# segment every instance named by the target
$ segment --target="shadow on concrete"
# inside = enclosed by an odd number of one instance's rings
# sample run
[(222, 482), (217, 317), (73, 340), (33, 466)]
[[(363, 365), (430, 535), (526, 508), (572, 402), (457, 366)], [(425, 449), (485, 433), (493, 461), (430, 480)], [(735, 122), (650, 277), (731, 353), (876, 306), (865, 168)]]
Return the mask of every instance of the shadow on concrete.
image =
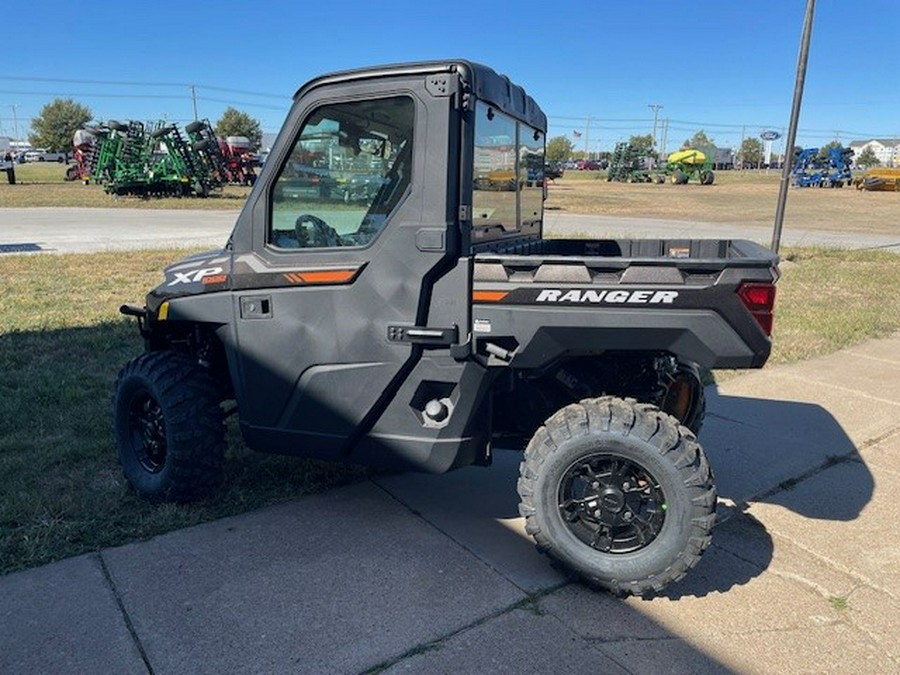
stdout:
[[(832, 415), (821, 406), (790, 401), (724, 396), (710, 388), (708, 414), (700, 439), (713, 469), (720, 498), (719, 522), (713, 533), (713, 550), (718, 541), (740, 536), (752, 539), (752, 555), (745, 557), (727, 555), (716, 556), (715, 570), (709, 569), (710, 551), (683, 581), (668, 588), (665, 597), (702, 596), (748, 583), (768, 567), (773, 557), (773, 541), (763, 524), (743, 513), (751, 502), (760, 501), (782, 505), (808, 518), (845, 521), (855, 519), (872, 497), (875, 482), (867, 469), (860, 473), (859, 481), (831, 499), (805, 503), (784, 496), (794, 484), (840, 461), (858, 461), (865, 467), (852, 441)], [(390, 493), (501, 572), (524, 590), (533, 591), (550, 583), (549, 561), (535, 554), (532, 540), (524, 532), (518, 512), (519, 499), (516, 489), (520, 452), (496, 450), (491, 469), (469, 468), (444, 476), (395, 475), (382, 477), (376, 481)], [(730, 528), (730, 534), (716, 535)]]
[(790, 401), (728, 396), (709, 390), (707, 422), (699, 437), (715, 473), (720, 497), (730, 500), (741, 508), (752, 502), (763, 502), (782, 505), (807, 518), (824, 520), (847, 521), (857, 518), (874, 493), (874, 479), (867, 469), (861, 473), (858, 482), (830, 499), (813, 502), (782, 501), (786, 491), (800, 481), (836, 463), (847, 461), (858, 461), (865, 466), (853, 442), (831, 413), (820, 405)]
[(45, 251), (48, 250), (37, 243), (29, 242), (23, 243), (16, 243), (0, 244), (0, 254), (4, 254), (25, 253)]

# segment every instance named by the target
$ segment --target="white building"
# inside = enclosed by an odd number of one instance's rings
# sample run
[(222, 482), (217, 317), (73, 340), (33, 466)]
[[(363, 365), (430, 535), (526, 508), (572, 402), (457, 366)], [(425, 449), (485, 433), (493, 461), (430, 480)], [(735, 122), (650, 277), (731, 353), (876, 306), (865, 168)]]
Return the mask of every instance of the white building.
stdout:
[(891, 167), (900, 165), (900, 138), (883, 138), (861, 141), (852, 141), (848, 146), (854, 150), (854, 164), (857, 161), (861, 153), (867, 148), (871, 148), (875, 156), (879, 161), (882, 166)]

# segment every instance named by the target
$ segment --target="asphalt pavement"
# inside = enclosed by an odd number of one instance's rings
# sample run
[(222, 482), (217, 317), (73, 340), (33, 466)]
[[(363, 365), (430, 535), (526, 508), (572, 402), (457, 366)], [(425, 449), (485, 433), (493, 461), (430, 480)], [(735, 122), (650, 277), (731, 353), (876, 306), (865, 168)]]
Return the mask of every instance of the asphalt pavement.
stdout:
[[(239, 214), (235, 211), (77, 208), (0, 208), (0, 253), (47, 252), (77, 252), (174, 247), (196, 247), (221, 248), (225, 243)], [(747, 239), (768, 245), (772, 238), (772, 227), (766, 226), (695, 221), (570, 214), (548, 211), (544, 214), (546, 230), (550, 236), (572, 236), (588, 238), (720, 238)], [(852, 249), (863, 248), (880, 248), (900, 253), (900, 235), (833, 232), (808, 228), (796, 229), (788, 222), (785, 226), (782, 242), (789, 245), (826, 246)]]
[(0, 673), (403, 673), (532, 673), (590, 671), (608, 673), (900, 673), (900, 499), (900, 334), (823, 357), (734, 377), (708, 390), (709, 414), (700, 437), (716, 475), (721, 500), (712, 545), (688, 577), (652, 600), (619, 599), (569, 581), (535, 550), (517, 513), (517, 453), (497, 451), (493, 468), (468, 468), (443, 476), (395, 475), (0, 577)]

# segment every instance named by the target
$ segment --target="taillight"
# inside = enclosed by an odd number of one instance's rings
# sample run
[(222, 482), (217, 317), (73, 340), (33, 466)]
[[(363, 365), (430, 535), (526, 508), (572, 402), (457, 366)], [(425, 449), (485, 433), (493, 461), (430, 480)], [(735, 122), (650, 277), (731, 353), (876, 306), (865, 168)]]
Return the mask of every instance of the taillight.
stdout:
[(774, 284), (754, 283), (743, 283), (738, 289), (738, 294), (743, 304), (751, 313), (766, 335), (771, 336), (773, 324), (773, 314), (776, 291)]

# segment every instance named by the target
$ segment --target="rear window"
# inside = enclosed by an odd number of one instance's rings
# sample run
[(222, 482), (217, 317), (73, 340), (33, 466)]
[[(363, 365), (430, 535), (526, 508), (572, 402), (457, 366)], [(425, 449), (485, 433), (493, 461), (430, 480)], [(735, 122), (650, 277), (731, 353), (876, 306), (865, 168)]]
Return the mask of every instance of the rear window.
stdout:
[(475, 140), (472, 191), (472, 219), (475, 241), (494, 239), (510, 233), (517, 234), (539, 231), (543, 206), (544, 155), (545, 138), (543, 133), (502, 113), (485, 102), (479, 101), (476, 107)]

